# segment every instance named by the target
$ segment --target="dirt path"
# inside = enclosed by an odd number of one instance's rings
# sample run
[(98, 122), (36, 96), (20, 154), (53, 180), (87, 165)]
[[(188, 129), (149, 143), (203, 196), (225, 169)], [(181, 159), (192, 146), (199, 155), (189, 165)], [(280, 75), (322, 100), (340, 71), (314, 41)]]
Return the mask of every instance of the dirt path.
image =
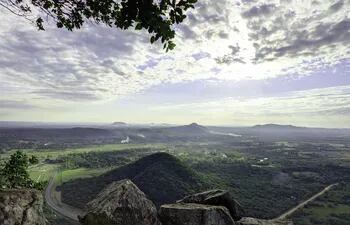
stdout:
[(294, 212), (303, 207), (310, 202), (314, 200), (325, 193), (338, 184), (339, 183), (334, 183), (336, 184), (332, 184), (326, 187), (319, 192), (308, 199), (302, 202), (296, 206), (290, 209), (281, 215), (276, 218), (272, 219), (275, 220), (280, 220), (284, 219), (289, 216), (293, 214)]
[(78, 221), (78, 215), (82, 215), (84, 214), (83, 210), (78, 209), (68, 205), (61, 202), (60, 193), (55, 190), (57, 185), (55, 182), (55, 179), (57, 175), (56, 173), (50, 180), (48, 185), (45, 191), (45, 199), (50, 208), (51, 208), (58, 213), (66, 217), (75, 221)]

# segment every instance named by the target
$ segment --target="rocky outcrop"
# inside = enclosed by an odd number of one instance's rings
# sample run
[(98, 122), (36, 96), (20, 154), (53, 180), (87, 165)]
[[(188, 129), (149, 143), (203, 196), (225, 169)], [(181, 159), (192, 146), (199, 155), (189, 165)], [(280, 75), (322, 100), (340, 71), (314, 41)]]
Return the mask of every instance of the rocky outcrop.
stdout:
[[(122, 180), (118, 182), (114, 182), (105, 188), (96, 198), (87, 205), (87, 212), (85, 216), (79, 219), (82, 225), (161, 225), (161, 220), (163, 225), (293, 225), (292, 221), (278, 220), (267, 220), (245, 217), (236, 222), (233, 218), (241, 218), (242, 210), (240, 206), (227, 191), (215, 190), (200, 193), (188, 196), (174, 204), (162, 205), (159, 211), (159, 217), (155, 206), (151, 201), (147, 199), (144, 193), (138, 189), (136, 185), (129, 180)], [(20, 189), (18, 190), (10, 190), (0, 191), (0, 225), (46, 225), (46, 221), (43, 211), (43, 195), (38, 191), (30, 189)]]
[(162, 205), (159, 212), (160, 218), (163, 225), (235, 225), (234, 221), (230, 215), (228, 209), (222, 206), (217, 206), (205, 205), (189, 203), (178, 203), (174, 204)]
[(148, 200), (143, 192), (139, 190), (137, 186), (129, 180), (122, 180), (117, 182), (114, 182), (108, 186), (102, 191), (99, 194), (96, 199), (88, 203), (86, 215), (80, 219), (81, 224), (86, 225), (160, 225), (157, 214), (156, 206), (149, 200)]
[(242, 218), (244, 212), (242, 208), (238, 202), (234, 199), (228, 191), (222, 190), (211, 190), (209, 191), (203, 192), (188, 196), (177, 202), (180, 203), (193, 203), (200, 204), (217, 206), (221, 206), (226, 207), (229, 211), (231, 216), (234, 220), (238, 220)]
[(233, 199), (229, 192), (221, 190), (214, 190), (200, 193), (188, 196), (180, 200), (173, 204), (162, 205), (158, 214), (155, 206), (151, 201), (147, 199), (144, 193), (138, 189), (136, 185), (131, 180), (120, 180), (122, 181), (112, 183), (99, 194), (96, 199), (87, 204), (87, 212), (85, 216), (79, 219), (82, 225), (176, 225), (293, 225), (288, 221), (262, 220), (253, 218), (243, 217), (243, 211), (238, 202)]
[(245, 217), (236, 223), (239, 225), (293, 225), (293, 223), (292, 221), (284, 220), (268, 220), (258, 219), (249, 217)]
[(43, 198), (42, 194), (38, 191), (29, 189), (21, 189), (17, 190), (6, 190), (0, 191), (0, 225), (46, 225), (46, 220), (43, 211)]

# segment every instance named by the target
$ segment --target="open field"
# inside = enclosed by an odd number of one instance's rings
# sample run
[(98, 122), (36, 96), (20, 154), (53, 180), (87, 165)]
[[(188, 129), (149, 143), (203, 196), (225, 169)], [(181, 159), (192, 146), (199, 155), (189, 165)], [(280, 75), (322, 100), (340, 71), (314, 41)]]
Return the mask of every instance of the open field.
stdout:
[[(93, 146), (89, 146), (82, 148), (72, 148), (60, 150), (47, 150), (43, 151), (39, 150), (24, 150), (29, 155), (33, 155), (39, 158), (40, 163), (29, 168), (29, 172), (32, 179), (36, 181), (48, 181), (52, 177), (54, 173), (60, 172), (59, 178), (61, 178), (62, 182), (66, 182), (72, 179), (89, 177), (99, 175), (113, 168), (114, 167), (94, 168), (67, 168), (66, 162), (61, 159), (64, 159), (71, 154), (78, 155), (90, 153), (108, 153), (126, 150), (131, 150), (135, 151), (147, 148), (158, 149), (164, 148), (165, 145), (157, 144), (150, 144), (146, 145), (136, 144), (109, 144), (107, 145)], [(9, 155), (16, 151), (17, 150), (12, 150), (1, 156), (3, 160), (9, 157)], [(53, 162), (46, 162), (45, 159), (53, 160)], [(54, 161), (58, 159), (62, 160)]]
[(60, 165), (56, 164), (41, 164), (33, 166), (29, 169), (30, 178), (37, 182), (42, 181), (49, 181), (51, 177), (57, 173), (58, 173), (57, 177), (60, 181), (61, 182), (67, 182), (73, 179), (90, 177), (93, 176), (97, 176), (112, 169), (113, 168), (100, 168), (96, 169), (92, 168), (84, 168), (70, 169), (66, 169), (62, 170)]
[(6, 158), (13, 153), (18, 150), (26, 152), (27, 154), (36, 156), (40, 159), (50, 158), (51, 159), (56, 159), (57, 157), (64, 156), (74, 153), (76, 154), (94, 152), (109, 152), (125, 150), (130, 149), (142, 149), (147, 148), (158, 149), (162, 149), (166, 147), (166, 144), (106, 144), (104, 145), (93, 145), (84, 147), (76, 148), (54, 149), (13, 149), (5, 153), (1, 154), (1, 158)]
[(55, 164), (50, 164), (40, 163), (40, 164), (32, 166), (29, 169), (30, 178), (37, 182), (42, 181), (47, 181), (59, 170), (60, 166), (61, 165)]

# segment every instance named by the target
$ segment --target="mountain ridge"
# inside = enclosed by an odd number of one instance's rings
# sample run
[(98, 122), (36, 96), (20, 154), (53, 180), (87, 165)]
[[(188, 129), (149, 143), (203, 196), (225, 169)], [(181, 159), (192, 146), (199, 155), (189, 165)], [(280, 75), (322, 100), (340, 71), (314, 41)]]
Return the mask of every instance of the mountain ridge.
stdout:
[(178, 159), (171, 155), (166, 153), (156, 153), (144, 157), (130, 164), (115, 169), (97, 177), (76, 180), (63, 184), (60, 188), (62, 192), (62, 201), (68, 204), (79, 208), (83, 208), (87, 202), (91, 200), (105, 187), (114, 181), (125, 179), (130, 179), (158, 206), (167, 203), (173, 202), (195, 191), (203, 190), (203, 188), (207, 187), (205, 182), (201, 180), (200, 176), (191, 169), (185, 165)]

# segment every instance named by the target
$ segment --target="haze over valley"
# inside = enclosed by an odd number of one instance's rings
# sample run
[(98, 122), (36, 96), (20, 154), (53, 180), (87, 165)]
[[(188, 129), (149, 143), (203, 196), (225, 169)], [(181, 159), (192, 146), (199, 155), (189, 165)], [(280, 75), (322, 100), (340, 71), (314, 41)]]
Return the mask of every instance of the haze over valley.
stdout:
[[(17, 123), (2, 122), (0, 130), (1, 155), (2, 161), (18, 149), (30, 155), (37, 156), (40, 163), (30, 168), (30, 175), (36, 181), (51, 181), (48, 195), (50, 202), (48, 209), (58, 207), (58, 211), (51, 211), (49, 218), (52, 224), (74, 224), (74, 221), (61, 216), (62, 212), (69, 216), (71, 212), (81, 213), (89, 201), (96, 197), (99, 191), (114, 180), (130, 179), (158, 206), (173, 202), (190, 193), (216, 188), (229, 190), (245, 209), (245, 216), (268, 219), (274, 219), (331, 185), (335, 186), (325, 194), (308, 204), (307, 208), (298, 210), (287, 217), (297, 224), (312, 224), (317, 221), (327, 224), (334, 220), (346, 224), (347, 218), (350, 171), (350, 129), (333, 129), (298, 127), (290, 125), (267, 124), (248, 127), (233, 127), (205, 126), (195, 123), (180, 126), (163, 124), (133, 125), (121, 122), (113, 122), (109, 124), (82, 125), (78, 126), (66, 124), (27, 124), (21, 128)], [(317, 212), (329, 210), (330, 216), (319, 218)], [(58, 196), (54, 193), (59, 193), (60, 198), (50, 196)], [(74, 209), (66, 209), (65, 205)]]

